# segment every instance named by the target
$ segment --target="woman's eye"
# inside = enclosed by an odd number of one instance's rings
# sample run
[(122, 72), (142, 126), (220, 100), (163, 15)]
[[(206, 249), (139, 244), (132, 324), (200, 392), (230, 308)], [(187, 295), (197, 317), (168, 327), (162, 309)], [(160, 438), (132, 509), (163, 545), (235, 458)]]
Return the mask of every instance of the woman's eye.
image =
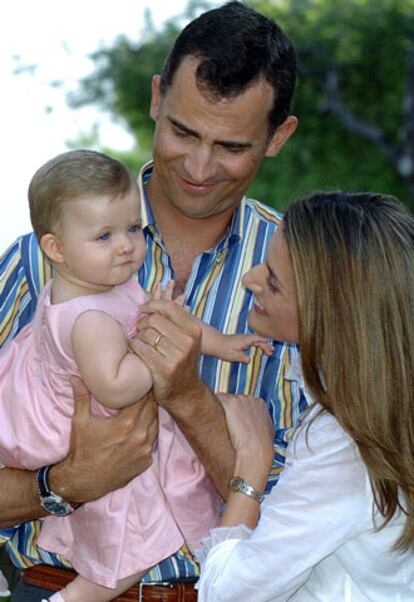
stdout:
[(274, 293), (278, 292), (278, 288), (274, 285), (271, 279), (270, 275), (268, 275), (266, 279), (267, 284), (271, 292)]

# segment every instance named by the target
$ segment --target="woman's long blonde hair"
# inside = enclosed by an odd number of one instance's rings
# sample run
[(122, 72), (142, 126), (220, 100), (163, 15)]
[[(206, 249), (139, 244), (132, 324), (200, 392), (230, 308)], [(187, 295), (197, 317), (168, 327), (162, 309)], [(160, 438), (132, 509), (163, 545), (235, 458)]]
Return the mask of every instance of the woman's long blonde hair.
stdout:
[(355, 441), (369, 473), (376, 506), (384, 518), (382, 526), (386, 525), (397, 511), (403, 511), (407, 517), (402, 535), (395, 544), (398, 549), (405, 550), (414, 544), (414, 220), (394, 197), (370, 193), (329, 192), (316, 194), (293, 204), (284, 215), (284, 229), (291, 256), (297, 286), (299, 317), (299, 337), (305, 381), (321, 405), (333, 415)]

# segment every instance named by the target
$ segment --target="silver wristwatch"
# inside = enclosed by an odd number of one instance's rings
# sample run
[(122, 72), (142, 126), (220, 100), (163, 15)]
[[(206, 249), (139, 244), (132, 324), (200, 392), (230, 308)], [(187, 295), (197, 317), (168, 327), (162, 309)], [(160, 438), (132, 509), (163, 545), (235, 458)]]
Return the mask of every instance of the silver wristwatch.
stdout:
[(60, 496), (52, 491), (49, 486), (48, 475), (51, 465), (41, 467), (38, 471), (36, 475), (40, 504), (45, 511), (52, 515), (62, 517), (70, 514), (77, 508), (67, 502)]
[(230, 479), (229, 487), (232, 491), (241, 493), (258, 501), (259, 503), (262, 502), (265, 496), (261, 494), (252, 486), (247, 483), (243, 478), (238, 476), (235, 476)]

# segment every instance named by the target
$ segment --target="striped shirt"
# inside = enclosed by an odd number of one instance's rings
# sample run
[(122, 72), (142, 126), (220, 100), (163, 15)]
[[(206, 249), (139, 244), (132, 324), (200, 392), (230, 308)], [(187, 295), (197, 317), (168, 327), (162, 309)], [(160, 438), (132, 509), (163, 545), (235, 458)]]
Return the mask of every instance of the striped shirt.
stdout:
[[(282, 217), (275, 210), (245, 197), (236, 209), (228, 231), (215, 247), (200, 254), (195, 260), (185, 290), (186, 302), (196, 316), (225, 333), (248, 333), (247, 317), (252, 304), (252, 294), (242, 286), (241, 276), (253, 266), (264, 260), (270, 238)], [(253, 394), (264, 399), (267, 404), (275, 426), (275, 458), (267, 489), (268, 493), (276, 482), (283, 467), (285, 450), (301, 412), (306, 408), (306, 401), (296, 382), (283, 379), (292, 357), (297, 352), (295, 347), (276, 343), (273, 355), (267, 358), (260, 349), (253, 347), (249, 350), (251, 360), (249, 364), (229, 363), (210, 356), (200, 358), (201, 378), (215, 391), (226, 391), (239, 394)], [(31, 233), (19, 238), (6, 252), (0, 260), (0, 345), (11, 339), (32, 319), (40, 290), (52, 275), (52, 269), (41, 253), (35, 235)], [(142, 224), (147, 246), (145, 261), (138, 274), (139, 283), (150, 292), (157, 283), (166, 284), (174, 275), (170, 259), (153, 217), (152, 211), (144, 192), (143, 183), (151, 176), (152, 164), (147, 164), (141, 171), (139, 178), (141, 197)], [(4, 540), (14, 565), (23, 568), (39, 562), (61, 566), (69, 566), (65, 559), (38, 549), (35, 544), (40, 528), (40, 520), (0, 531), (0, 542)], [(185, 547), (173, 556), (149, 571), (144, 580), (155, 581), (195, 576), (199, 570)]]

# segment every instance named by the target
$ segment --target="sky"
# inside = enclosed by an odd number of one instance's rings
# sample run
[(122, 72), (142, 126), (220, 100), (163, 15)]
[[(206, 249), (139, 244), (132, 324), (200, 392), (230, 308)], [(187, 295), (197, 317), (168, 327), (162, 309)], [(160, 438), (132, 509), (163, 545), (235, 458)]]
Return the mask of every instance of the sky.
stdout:
[[(1, 183), (0, 206), (0, 254), (20, 235), (31, 230), (27, 201), (27, 188), (32, 175), (45, 161), (66, 150), (65, 141), (76, 139), (81, 132), (90, 132), (94, 124), (99, 124), (100, 141), (107, 146), (122, 150), (132, 147), (132, 139), (124, 125), (112, 123), (110, 116), (90, 106), (76, 111), (68, 107), (65, 100), (66, 93), (76, 89), (79, 79), (92, 71), (93, 64), (88, 55), (103, 45), (108, 46), (121, 32), (133, 40), (138, 40), (144, 26), (144, 11), (149, 6), (155, 26), (161, 27), (164, 20), (181, 13), (187, 5), (187, 0), (119, 0), (115, 3), (98, 0), (73, 0), (67, 3), (60, 0), (14, 0), (2, 3), (0, 11), (0, 138)], [(64, 83), (58, 87), (51, 86), (56, 80)]]

